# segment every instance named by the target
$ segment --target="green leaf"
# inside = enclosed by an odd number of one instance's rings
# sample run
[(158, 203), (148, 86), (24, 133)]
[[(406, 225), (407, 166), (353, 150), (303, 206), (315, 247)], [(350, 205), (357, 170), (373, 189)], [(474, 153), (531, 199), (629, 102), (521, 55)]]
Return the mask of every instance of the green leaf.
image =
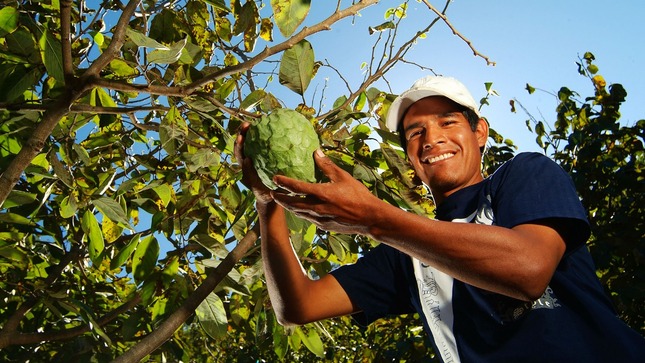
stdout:
[(204, 330), (211, 338), (216, 339), (223, 338), (226, 334), (228, 326), (228, 320), (224, 306), (222, 301), (216, 294), (211, 292), (201, 304), (197, 308), (195, 312), (200, 324)]
[(93, 200), (92, 203), (104, 216), (124, 226), (132, 229), (129, 222), (125, 212), (118, 202), (111, 198), (107, 197), (101, 197), (101, 198)]
[(153, 187), (153, 189), (157, 195), (158, 195), (162, 202), (165, 207), (167, 207), (172, 198), (172, 189), (169, 184), (162, 184), (157, 186)]
[(144, 47), (161, 50), (169, 50), (170, 48), (145, 35), (130, 28), (126, 28), (126, 33), (127, 37), (139, 47)]
[(35, 194), (26, 192), (18, 190), (12, 190), (2, 206), (2, 208), (9, 208), (17, 206), (20, 206), (34, 202), (38, 196)]
[(188, 128), (186, 122), (177, 108), (174, 105), (167, 113), (165, 117), (161, 121), (159, 131), (159, 136), (162, 146), (168, 153), (172, 155), (176, 153), (178, 148), (183, 142), (188, 132)]
[(59, 211), (62, 218), (69, 218), (75, 215), (78, 209), (77, 201), (73, 194), (64, 197), (60, 203), (60, 207)]
[(183, 155), (186, 160), (186, 165), (187, 169), (191, 172), (196, 172), (200, 168), (204, 168), (217, 165), (219, 164), (219, 159), (218, 155), (211, 150), (206, 148), (202, 148), (193, 153), (185, 153), (189, 155)]
[(2, 222), (6, 222), (11, 224), (30, 225), (32, 224), (31, 220), (25, 217), (18, 214), (12, 213), (0, 213), (0, 221)]
[(395, 25), (393, 21), (387, 21), (383, 23), (374, 27), (369, 27), (368, 30), (370, 35), (371, 35), (376, 32), (380, 32), (391, 29), (395, 29)]
[(284, 329), (281, 325), (276, 322), (275, 314), (271, 313), (266, 313), (268, 325), (272, 328), (272, 334), (274, 351), (281, 361), (283, 361), (288, 351), (289, 345), (289, 335), (285, 334)]
[(346, 256), (345, 252), (345, 248), (343, 247), (344, 243), (344, 241), (337, 236), (335, 235), (330, 235), (329, 238), (329, 242), (333, 252), (338, 258), (340, 261), (344, 261)]
[(310, 7), (311, 0), (271, 0), (270, 4), (273, 10), (276, 23), (281, 33), (285, 37), (290, 37), (297, 28), (304, 20), (308, 14)]
[(39, 43), (40, 48), (44, 65), (49, 75), (53, 78), (60, 82), (64, 82), (63, 64), (61, 43), (56, 37), (47, 30), (45, 30), (40, 38)]
[(104, 241), (101, 229), (96, 218), (92, 212), (88, 210), (83, 214), (81, 224), (83, 230), (87, 236), (89, 240), (88, 249), (90, 258), (94, 264), (98, 265), (100, 261), (101, 254), (104, 248)]
[(32, 69), (28, 68), (22, 64), (14, 64), (0, 63), (0, 84), (3, 84), (0, 88), (0, 101), (9, 102), (14, 100), (21, 96), (38, 81), (40, 72), (36, 69)]
[(203, 0), (207, 3), (211, 5), (216, 9), (225, 11), (229, 13), (232, 11), (226, 6), (224, 0)]
[(127, 62), (123, 60), (119, 59), (114, 59), (109, 63), (108, 68), (116, 75), (120, 77), (126, 77), (135, 76), (139, 74), (138, 70)]
[(182, 40), (178, 41), (174, 43), (167, 49), (156, 49), (152, 51), (148, 54), (148, 61), (152, 63), (163, 64), (172, 64), (178, 61), (182, 55), (182, 51), (185, 47), (187, 42), (187, 37)]
[(158, 259), (160, 248), (157, 239), (151, 235), (139, 242), (133, 256), (132, 267), (133, 276), (137, 282), (141, 282), (154, 271)]
[(38, 44), (32, 33), (25, 28), (19, 28), (5, 37), (6, 47), (11, 50), (11, 53), (1, 53), (2, 58), (4, 58), (16, 63), (27, 63), (36, 65), (42, 63), (42, 58)]
[(18, 21), (19, 13), (17, 9), (9, 6), (0, 9), (0, 38), (2, 38), (16, 30), (18, 26)]
[(238, 35), (242, 33), (245, 33), (252, 28), (255, 28), (259, 21), (259, 16), (257, 7), (254, 1), (247, 1), (241, 8), (239, 12), (235, 17), (235, 23), (233, 27), (233, 34)]
[(1, 256), (15, 263), (21, 263), (28, 259), (27, 258), (28, 256), (24, 252), (17, 248), (10, 246), (4, 246), (0, 247), (0, 256)]
[(140, 235), (136, 234), (135, 236), (131, 238), (131, 239), (126, 246), (119, 250), (115, 258), (111, 260), (110, 267), (111, 269), (115, 269), (118, 267), (123, 265), (128, 259), (131, 255), (134, 250), (138, 245), (140, 241)]
[(296, 328), (296, 332), (303, 342), (308, 349), (318, 357), (323, 358), (324, 356), (324, 346), (322, 341), (318, 333), (315, 329), (310, 329), (306, 335), (302, 327)]
[(306, 40), (302, 40), (291, 48), (285, 51), (280, 63), (279, 76), (279, 82), (298, 94), (303, 95), (311, 80), (314, 74), (314, 52), (310, 43)]

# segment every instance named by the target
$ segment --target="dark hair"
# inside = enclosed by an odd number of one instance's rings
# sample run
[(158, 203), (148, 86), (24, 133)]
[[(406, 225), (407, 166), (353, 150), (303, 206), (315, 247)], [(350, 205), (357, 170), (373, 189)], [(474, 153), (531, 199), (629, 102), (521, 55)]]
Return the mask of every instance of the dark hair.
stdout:
[[(466, 119), (468, 121), (472, 131), (476, 131), (480, 117), (471, 109), (463, 106), (459, 105), (462, 113)], [(404, 151), (407, 155), (407, 141), (406, 139), (402, 121), (408, 111), (406, 110), (399, 121), (397, 128), (397, 131), (399, 135), (400, 143)], [(483, 154), (484, 148), (480, 148), (480, 153), (481, 151)]]

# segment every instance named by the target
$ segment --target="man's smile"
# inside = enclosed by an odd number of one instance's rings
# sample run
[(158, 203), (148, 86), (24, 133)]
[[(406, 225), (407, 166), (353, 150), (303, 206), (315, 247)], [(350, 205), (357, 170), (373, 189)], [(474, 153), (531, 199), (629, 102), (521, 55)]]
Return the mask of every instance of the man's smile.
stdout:
[(433, 164), (439, 161), (447, 159), (452, 157), (456, 154), (450, 152), (435, 156), (431, 156), (429, 155), (424, 157), (422, 160), (423, 163)]

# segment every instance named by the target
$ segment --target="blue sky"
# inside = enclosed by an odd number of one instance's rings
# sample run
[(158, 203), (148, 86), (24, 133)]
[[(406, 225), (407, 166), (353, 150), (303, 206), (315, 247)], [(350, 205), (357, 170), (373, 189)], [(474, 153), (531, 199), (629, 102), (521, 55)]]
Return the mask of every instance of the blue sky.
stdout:
[[(514, 141), (521, 151), (538, 150), (534, 137), (526, 128), (525, 121), (528, 117), (521, 111), (514, 114), (510, 112), (509, 100), (516, 98), (536, 117), (552, 121), (555, 117), (556, 98), (542, 91), (529, 96), (525, 89), (526, 84), (554, 93), (564, 85), (586, 97), (592, 92), (591, 83), (577, 73), (577, 58), (590, 50), (595, 56), (597, 65), (608, 83), (621, 83), (628, 92), (627, 102), (621, 107), (623, 123), (630, 124), (645, 117), (645, 113), (639, 106), (645, 104), (645, 72), (642, 67), (644, 51), (645, 28), (642, 24), (645, 4), (635, 0), (615, 1), (578, 1), (566, 0), (510, 1), (453, 0), (447, 13), (450, 23), (480, 52), (496, 62), (496, 66), (489, 66), (484, 59), (474, 56), (467, 44), (452, 33), (444, 23), (439, 23), (431, 29), (426, 39), (420, 41), (406, 58), (411, 61), (433, 69), (437, 73), (458, 78), (470, 89), (476, 100), (485, 95), (484, 82), (492, 82), (497, 94), (482, 111), (497, 131)], [(368, 36), (367, 27), (382, 23), (385, 6), (393, 6), (401, 2), (382, 1), (380, 5), (366, 10), (353, 23), (347, 19), (333, 26), (332, 30), (309, 38), (315, 50), (317, 60), (327, 59), (344, 73), (354, 87), (361, 79), (361, 63), (368, 60), (374, 36)], [(421, 71), (413, 66), (401, 65), (386, 75), (393, 93), (401, 93), (418, 78), (431, 73)], [(425, 4), (411, 0), (406, 21), (412, 30), (413, 25), (435, 18)], [(327, 16), (336, 2), (313, 2), (308, 21)], [(335, 87), (345, 87), (330, 79), (326, 93), (330, 98), (337, 95)], [(319, 73), (306, 94), (308, 101), (312, 96), (317, 82), (324, 82)], [(445, 2), (431, 1), (434, 6), (441, 8)], [(385, 89), (385, 83), (378, 83), (378, 88)]]

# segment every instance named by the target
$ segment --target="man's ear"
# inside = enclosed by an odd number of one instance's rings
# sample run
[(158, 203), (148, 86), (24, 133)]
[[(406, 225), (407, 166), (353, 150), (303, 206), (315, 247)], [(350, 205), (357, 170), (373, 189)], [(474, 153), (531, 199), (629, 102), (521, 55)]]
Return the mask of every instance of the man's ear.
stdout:
[(479, 118), (477, 126), (475, 132), (476, 133), (479, 147), (481, 148), (485, 147), (487, 141), (489, 136), (489, 127), (488, 122), (483, 118)]

